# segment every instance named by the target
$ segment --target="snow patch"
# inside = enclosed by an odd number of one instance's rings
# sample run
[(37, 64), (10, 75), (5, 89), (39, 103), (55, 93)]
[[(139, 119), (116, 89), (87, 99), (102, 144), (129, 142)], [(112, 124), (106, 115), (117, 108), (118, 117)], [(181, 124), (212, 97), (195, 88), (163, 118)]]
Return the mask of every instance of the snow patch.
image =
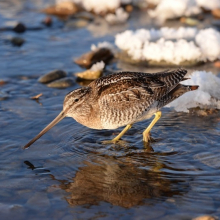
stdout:
[(220, 95), (220, 78), (216, 76), (210, 72), (202, 71), (196, 71), (191, 74), (191, 79), (181, 82), (181, 84), (190, 85), (199, 85), (198, 89), (194, 91), (188, 92), (183, 95), (166, 106), (167, 107), (172, 107), (177, 111), (188, 112), (190, 108), (199, 107), (206, 109), (212, 108), (216, 109), (220, 109), (220, 99), (219, 101)]

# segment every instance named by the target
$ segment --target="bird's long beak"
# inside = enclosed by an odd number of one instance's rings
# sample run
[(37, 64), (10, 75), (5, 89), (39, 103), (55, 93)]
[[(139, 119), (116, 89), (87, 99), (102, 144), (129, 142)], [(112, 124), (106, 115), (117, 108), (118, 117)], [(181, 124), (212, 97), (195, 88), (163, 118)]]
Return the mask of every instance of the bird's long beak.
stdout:
[(30, 147), (30, 145), (31, 145), (43, 135), (53, 127), (65, 117), (66, 115), (62, 110), (61, 113), (48, 125), (35, 137), (28, 143), (22, 148), (25, 149), (26, 149)]

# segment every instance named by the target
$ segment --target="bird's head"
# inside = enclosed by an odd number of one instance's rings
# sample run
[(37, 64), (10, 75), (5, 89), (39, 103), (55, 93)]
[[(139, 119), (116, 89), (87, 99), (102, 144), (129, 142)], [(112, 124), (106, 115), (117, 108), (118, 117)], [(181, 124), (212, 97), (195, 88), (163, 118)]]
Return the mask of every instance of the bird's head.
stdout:
[(72, 91), (67, 94), (64, 100), (63, 107), (63, 111), (67, 117), (73, 117), (73, 115), (81, 112), (85, 109), (83, 109), (83, 103), (84, 105), (87, 99), (88, 99), (88, 95), (90, 90), (90, 87), (84, 87)]
[[(27, 144), (24, 147), (25, 150), (27, 148), (43, 135), (53, 127), (66, 116), (73, 117), (80, 114), (82, 115), (85, 114), (86, 110), (86, 107), (85, 102), (88, 97), (90, 89), (89, 87), (83, 87), (85, 88), (81, 88), (74, 90), (67, 94), (64, 100), (63, 109), (59, 115), (48, 125), (35, 137)], [(83, 104), (84, 102), (84, 106)]]

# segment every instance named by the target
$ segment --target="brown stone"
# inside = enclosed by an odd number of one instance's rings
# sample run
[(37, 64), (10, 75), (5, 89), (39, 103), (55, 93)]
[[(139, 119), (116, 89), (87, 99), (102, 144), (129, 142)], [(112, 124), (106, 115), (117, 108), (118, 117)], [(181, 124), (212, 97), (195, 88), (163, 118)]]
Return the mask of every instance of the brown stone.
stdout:
[(110, 49), (106, 48), (100, 48), (94, 51), (91, 51), (74, 60), (74, 62), (80, 66), (88, 69), (89, 68), (94, 64), (98, 62), (102, 61), (106, 64), (112, 59), (114, 55), (113, 54)]

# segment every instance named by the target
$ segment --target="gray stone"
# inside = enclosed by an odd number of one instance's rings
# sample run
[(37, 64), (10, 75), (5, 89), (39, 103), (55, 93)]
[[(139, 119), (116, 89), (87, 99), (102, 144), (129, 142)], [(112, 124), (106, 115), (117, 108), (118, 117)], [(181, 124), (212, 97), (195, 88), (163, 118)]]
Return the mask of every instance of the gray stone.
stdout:
[(38, 82), (46, 84), (46, 83), (50, 83), (51, 82), (62, 78), (67, 76), (66, 72), (62, 70), (55, 70), (53, 71), (52, 71), (42, 76), (38, 79)]
[(63, 78), (52, 82), (46, 85), (49, 87), (52, 88), (66, 88), (70, 87), (74, 85), (74, 80), (71, 78), (66, 78), (68, 77), (64, 78)]

